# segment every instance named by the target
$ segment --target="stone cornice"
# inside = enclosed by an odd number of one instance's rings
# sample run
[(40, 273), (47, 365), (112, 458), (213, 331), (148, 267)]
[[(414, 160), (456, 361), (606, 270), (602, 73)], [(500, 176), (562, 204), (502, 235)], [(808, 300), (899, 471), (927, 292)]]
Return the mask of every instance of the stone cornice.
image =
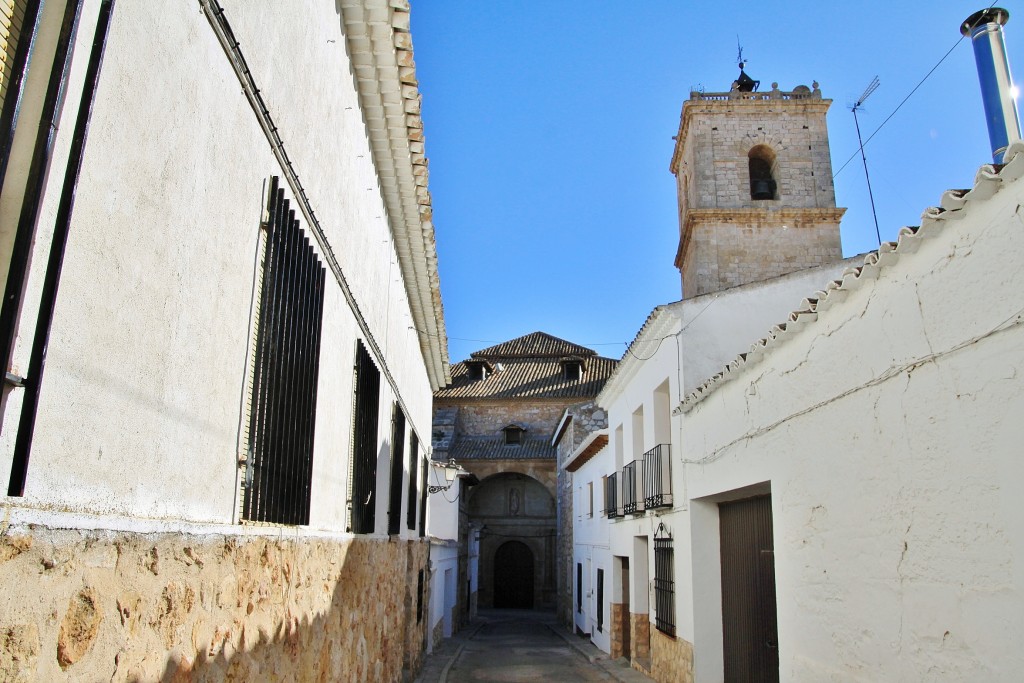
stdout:
[(681, 268), (683, 255), (689, 242), (693, 228), (698, 223), (722, 223), (731, 227), (739, 225), (780, 226), (797, 229), (823, 223), (834, 222), (838, 224), (847, 209), (834, 207), (824, 208), (800, 208), (789, 207), (774, 209), (746, 208), (721, 208), (689, 209), (686, 213), (674, 263), (677, 268)]
[(670, 164), (670, 172), (677, 175), (682, 154), (682, 144), (687, 138), (693, 114), (702, 113), (719, 114), (725, 111), (737, 116), (761, 114), (763, 112), (783, 109), (804, 113), (808, 112), (826, 114), (833, 100), (821, 98), (818, 90), (783, 92), (776, 89), (765, 93), (742, 93), (738, 92), (716, 93), (690, 92), (690, 99), (684, 102), (681, 112), (679, 129), (675, 138), (675, 145)]
[(428, 189), (428, 163), (424, 153), (423, 128), (420, 114), (421, 96), (418, 90), (413, 55), (408, 0), (341, 0), (341, 12), (349, 55), (375, 166), (426, 369), (433, 391), (445, 386), (452, 380), (441, 296), (431, 199)]

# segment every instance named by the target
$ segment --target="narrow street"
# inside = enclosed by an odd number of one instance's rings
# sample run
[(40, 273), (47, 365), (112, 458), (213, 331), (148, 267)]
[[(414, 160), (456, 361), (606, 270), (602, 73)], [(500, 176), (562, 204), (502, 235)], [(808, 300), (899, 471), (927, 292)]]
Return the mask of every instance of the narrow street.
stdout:
[(479, 618), (454, 637), (446, 640), (428, 657), (418, 683), (434, 683), (548, 681), (563, 683), (602, 681), (624, 681), (630, 683), (642, 683), (652, 680), (631, 668), (625, 660), (613, 661), (584, 637), (572, 635), (556, 622), (553, 613), (524, 610), (481, 610)]

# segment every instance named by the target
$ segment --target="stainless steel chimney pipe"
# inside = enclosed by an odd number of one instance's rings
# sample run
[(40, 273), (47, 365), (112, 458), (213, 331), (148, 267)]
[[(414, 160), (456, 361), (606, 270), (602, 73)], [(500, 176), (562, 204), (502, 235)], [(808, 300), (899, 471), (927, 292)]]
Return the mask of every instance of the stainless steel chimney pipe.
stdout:
[(961, 24), (961, 34), (971, 38), (977, 66), (994, 162), (1001, 163), (1009, 143), (1021, 138), (1014, 90), (1004, 44), (1002, 27), (1009, 20), (1009, 12), (1002, 8), (993, 7), (973, 13)]

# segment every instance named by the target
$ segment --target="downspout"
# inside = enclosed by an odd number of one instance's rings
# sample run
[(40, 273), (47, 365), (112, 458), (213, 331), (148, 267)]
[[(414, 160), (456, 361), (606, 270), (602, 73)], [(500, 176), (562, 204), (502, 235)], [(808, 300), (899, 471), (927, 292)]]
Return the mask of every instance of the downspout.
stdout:
[(46, 269), (25, 389), (25, 394), (14, 452), (14, 458), (8, 491), (8, 496), (23, 496), (46, 359), (46, 355), (56, 304), (59, 283), (88, 130), (105, 47), (114, 0), (102, 0), (85, 78), (84, 87), (73, 134), (69, 157), (55, 223), (53, 237)]
[(1002, 26), (1009, 20), (1009, 12), (1002, 8), (992, 7), (974, 13), (961, 24), (961, 33), (971, 39), (974, 50), (994, 162), (1003, 163), (1005, 153), (1010, 143), (1020, 139), (1019, 119), (1016, 105), (1014, 88), (1005, 49)]

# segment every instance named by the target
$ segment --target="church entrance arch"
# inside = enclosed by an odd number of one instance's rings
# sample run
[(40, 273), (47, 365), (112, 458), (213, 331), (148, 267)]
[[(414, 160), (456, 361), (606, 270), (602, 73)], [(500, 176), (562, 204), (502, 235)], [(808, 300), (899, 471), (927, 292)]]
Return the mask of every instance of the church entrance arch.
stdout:
[(518, 541), (507, 541), (497, 548), (494, 560), (494, 608), (509, 608), (532, 609), (534, 605), (534, 554), (527, 545)]

